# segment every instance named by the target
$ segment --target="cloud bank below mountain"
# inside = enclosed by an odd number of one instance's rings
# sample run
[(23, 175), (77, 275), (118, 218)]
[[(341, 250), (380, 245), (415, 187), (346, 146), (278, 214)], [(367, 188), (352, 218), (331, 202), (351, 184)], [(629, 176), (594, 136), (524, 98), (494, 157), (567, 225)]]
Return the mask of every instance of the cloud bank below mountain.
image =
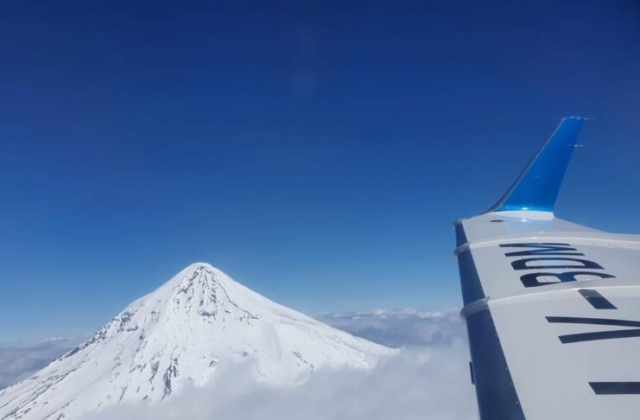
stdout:
[(385, 420), (399, 418), (407, 420), (473, 420), (478, 418), (473, 387), (469, 382), (468, 351), (464, 329), (460, 322), (457, 310), (425, 311), (405, 310), (383, 310), (370, 312), (327, 314), (318, 317), (323, 322), (384, 345), (401, 348), (399, 355), (383, 362), (371, 372), (345, 371), (319, 371), (305, 384), (299, 387), (270, 387), (254, 383), (247, 372), (236, 370), (225, 372), (215, 384), (202, 388), (188, 390), (163, 406), (119, 406), (98, 413), (88, 420), (105, 420), (113, 418), (128, 420), (151, 418), (162, 420), (185, 418), (204, 420), (223, 418), (227, 420), (266, 420), (274, 418), (304, 420)]
[(27, 378), (54, 360), (75, 347), (82, 342), (85, 338), (51, 338), (35, 341), (13, 342), (0, 343), (0, 390), (15, 383)]
[(319, 320), (332, 326), (368, 340), (391, 347), (434, 346), (450, 346), (460, 342), (466, 342), (466, 333), (460, 320), (459, 309), (455, 308), (440, 310), (421, 310), (413, 309), (379, 310), (368, 312), (329, 313), (318, 316)]
[[(318, 317), (322, 321), (367, 339), (392, 347), (402, 348), (398, 356), (384, 361), (371, 372), (353, 371), (319, 371), (304, 385), (296, 387), (275, 387), (256, 383), (251, 376), (249, 367), (238, 367), (222, 372), (216, 382), (202, 388), (190, 388), (160, 405), (126, 405), (109, 408), (87, 418), (91, 420), (152, 418), (162, 420), (188, 418), (196, 420), (214, 419), (237, 420), (268, 420), (274, 418), (304, 420), (386, 420), (396, 418), (411, 419), (470, 420), (478, 418), (473, 387), (469, 382), (468, 351), (464, 329), (459, 320), (457, 310), (429, 311), (406, 310), (324, 314)], [(0, 378), (8, 376), (5, 364), (0, 366)], [(16, 376), (17, 369), (11, 375)]]

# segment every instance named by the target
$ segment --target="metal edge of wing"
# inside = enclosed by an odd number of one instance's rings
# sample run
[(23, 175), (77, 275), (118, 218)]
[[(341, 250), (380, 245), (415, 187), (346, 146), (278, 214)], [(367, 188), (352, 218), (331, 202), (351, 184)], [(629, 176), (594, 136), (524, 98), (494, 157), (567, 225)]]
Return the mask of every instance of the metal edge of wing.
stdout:
[[(458, 255), (458, 260), (463, 298), (465, 308), (463, 312), (466, 322), (470, 349), (473, 380), (475, 385), (479, 412), (481, 420), (496, 420), (500, 419), (517, 420), (524, 420), (525, 416), (518, 397), (491, 313), (486, 301), (478, 273), (469, 247), (465, 247)], [(464, 245), (467, 241), (462, 222), (457, 222), (455, 226), (457, 241), (460, 245)], [(476, 307), (471, 311), (466, 310), (471, 306)]]

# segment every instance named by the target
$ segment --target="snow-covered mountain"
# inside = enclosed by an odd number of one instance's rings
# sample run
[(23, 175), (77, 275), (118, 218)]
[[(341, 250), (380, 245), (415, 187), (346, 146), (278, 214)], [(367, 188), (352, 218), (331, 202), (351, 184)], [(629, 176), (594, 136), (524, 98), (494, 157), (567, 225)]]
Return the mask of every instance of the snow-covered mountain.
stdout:
[(82, 418), (82, 414), (122, 402), (139, 402), (154, 403), (169, 399), (187, 385), (202, 386), (216, 379), (217, 372), (237, 365), (250, 366), (257, 381), (275, 385), (293, 385), (303, 383), (316, 369), (367, 369), (372, 367), (380, 357), (393, 354), (390, 349), (352, 336), (271, 301), (237, 283), (218, 269), (204, 263), (197, 263), (189, 266), (155, 291), (133, 302), (85, 343), (53, 362), (30, 378), (0, 392), (0, 419), (54, 420)]

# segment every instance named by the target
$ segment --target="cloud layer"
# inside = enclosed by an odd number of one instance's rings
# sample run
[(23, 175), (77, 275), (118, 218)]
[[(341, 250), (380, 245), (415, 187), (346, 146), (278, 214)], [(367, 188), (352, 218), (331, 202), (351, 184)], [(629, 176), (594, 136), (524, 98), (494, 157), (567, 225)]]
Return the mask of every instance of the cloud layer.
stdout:
[(461, 341), (466, 343), (466, 333), (460, 320), (458, 308), (452, 308), (438, 311), (429, 311), (413, 309), (381, 310), (365, 312), (331, 313), (318, 316), (319, 320), (357, 336), (391, 347), (428, 346), (449, 346)]
[(459, 321), (458, 310), (433, 311), (397, 310), (353, 313), (325, 314), (319, 317), (322, 321), (373, 341), (401, 349), (398, 356), (384, 361), (372, 372), (350, 371), (319, 371), (305, 385), (298, 387), (270, 387), (256, 383), (250, 376), (249, 369), (235, 369), (224, 372), (211, 386), (186, 390), (169, 402), (159, 405), (116, 406), (95, 414), (89, 420), (104, 420), (116, 418), (126, 420), (151, 418), (161, 420), (188, 418), (195, 420), (223, 419), (228, 420), (396, 420), (470, 420), (478, 418), (473, 387), (469, 382), (468, 351), (463, 325)]
[(59, 357), (85, 340), (82, 338), (53, 338), (36, 341), (0, 343), (0, 390), (30, 376), (45, 366), (53, 360)]
[[(216, 381), (203, 388), (190, 388), (159, 405), (128, 405), (111, 407), (87, 417), (91, 420), (123, 419), (181, 419), (206, 420), (213, 419), (236, 420), (383, 420), (404, 419), (467, 420), (478, 419), (474, 391), (469, 379), (468, 352), (464, 330), (459, 320), (457, 310), (433, 311), (398, 310), (353, 313), (325, 314), (319, 317), (322, 321), (373, 341), (401, 349), (398, 356), (382, 361), (372, 372), (352, 371), (318, 371), (306, 384), (296, 387), (275, 387), (256, 383), (248, 366), (231, 368), (220, 372)], [(0, 362), (0, 377), (9, 380), (26, 376), (43, 364), (48, 354), (54, 358), (76, 344), (78, 340), (48, 340), (19, 348), (0, 347)], [(11, 356), (15, 362), (9, 370), (7, 362)]]
[(458, 347), (436, 349), (404, 349), (398, 357), (387, 361), (371, 372), (326, 371), (317, 373), (304, 386), (275, 388), (257, 384), (246, 372), (235, 370), (226, 372), (213, 384), (204, 388), (186, 390), (172, 400), (159, 405), (114, 406), (89, 417), (90, 420), (106, 420), (116, 418), (123, 420), (152, 419), (164, 420), (189, 418), (195, 420), (223, 419), (228, 420), (269, 420), (273, 419), (310, 420), (425, 420), (467, 420), (476, 419), (475, 402), (466, 364), (466, 349)]

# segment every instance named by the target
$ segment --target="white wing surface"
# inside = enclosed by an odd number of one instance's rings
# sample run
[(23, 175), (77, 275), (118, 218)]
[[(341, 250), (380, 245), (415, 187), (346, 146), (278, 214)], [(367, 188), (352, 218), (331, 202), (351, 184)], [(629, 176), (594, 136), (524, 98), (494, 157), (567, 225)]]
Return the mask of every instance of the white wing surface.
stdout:
[(584, 119), (571, 116), (563, 120), (556, 131), (506, 194), (485, 214), (456, 222), (457, 250), (464, 306), (462, 313), (467, 325), (471, 355), (471, 372), (476, 388), (481, 420), (640, 419), (640, 235), (610, 234), (554, 218), (553, 209), (561, 182)]

